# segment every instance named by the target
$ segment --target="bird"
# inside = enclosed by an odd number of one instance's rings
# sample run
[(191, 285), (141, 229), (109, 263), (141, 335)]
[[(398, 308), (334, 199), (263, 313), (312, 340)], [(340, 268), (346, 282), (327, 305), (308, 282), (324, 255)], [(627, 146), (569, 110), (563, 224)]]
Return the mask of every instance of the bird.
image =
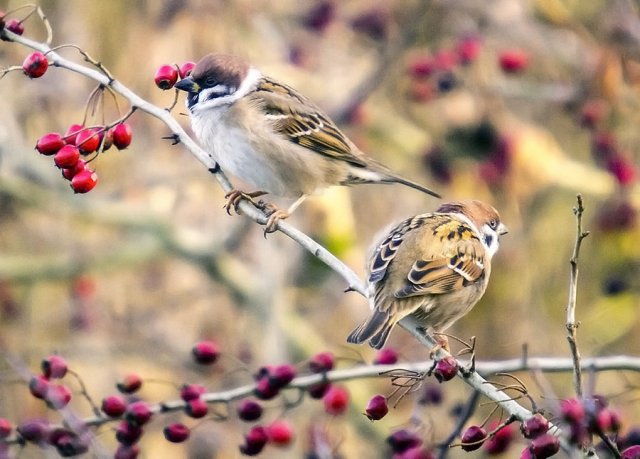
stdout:
[(385, 166), (364, 154), (320, 108), (296, 90), (263, 74), (242, 57), (223, 54), (208, 54), (198, 61), (189, 76), (179, 81), (174, 87), (187, 93), (186, 104), (190, 116), (193, 132), (203, 148), (221, 168), (254, 187), (256, 191), (246, 192), (234, 189), (227, 194), (227, 212), (233, 206), (237, 213), (239, 201), (269, 194), (280, 197), (296, 198), (295, 202), (285, 211), (271, 204), (267, 206), (270, 213), (266, 232), (274, 231), (279, 220), (288, 217), (306, 197), (329, 186), (371, 183), (399, 183), (439, 198), (439, 194), (424, 186), (401, 177)]
[[(367, 294), (372, 314), (348, 336), (347, 342), (357, 344), (368, 342), (372, 348), (381, 349), (385, 344), (395, 324), (410, 314), (430, 335), (441, 333), (470, 311), (483, 295), (488, 284), (491, 271), (491, 261), (499, 247), (499, 238), (509, 231), (501, 221), (498, 211), (490, 205), (478, 200), (467, 200), (444, 203), (434, 212), (417, 215), (400, 222), (375, 245), (369, 258), (367, 270)], [(435, 340), (448, 350), (448, 343), (446, 337)]]

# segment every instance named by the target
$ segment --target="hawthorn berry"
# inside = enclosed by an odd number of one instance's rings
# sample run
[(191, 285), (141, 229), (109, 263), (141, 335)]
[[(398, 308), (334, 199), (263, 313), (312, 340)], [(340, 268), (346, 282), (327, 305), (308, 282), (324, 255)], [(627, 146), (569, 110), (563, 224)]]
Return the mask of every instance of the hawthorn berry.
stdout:
[(390, 347), (386, 347), (386, 348), (379, 350), (376, 355), (374, 359), (373, 363), (379, 365), (389, 365), (397, 363), (398, 359), (398, 353), (395, 349)]
[(129, 445), (125, 445), (123, 444), (118, 447), (114, 455), (114, 459), (136, 459), (140, 453), (140, 449), (138, 445), (133, 444)]
[(408, 450), (418, 447), (422, 445), (422, 439), (420, 438), (414, 433), (404, 429), (393, 432), (389, 437), (387, 437), (386, 441), (390, 446), (394, 453), (403, 453)]
[(544, 459), (552, 456), (556, 454), (559, 450), (560, 445), (558, 437), (550, 434), (544, 434), (532, 440), (530, 448), (531, 452), (536, 459)]
[(321, 352), (311, 357), (309, 364), (309, 370), (313, 373), (321, 373), (329, 371), (333, 369), (335, 364), (335, 358), (332, 352)]
[(21, 35), (23, 34), (25, 29), (23, 24), (20, 20), (13, 18), (15, 19), (9, 19), (5, 24), (6, 29), (16, 34), (17, 35)]
[(275, 420), (275, 421), (265, 428), (267, 432), (269, 442), (277, 446), (286, 446), (290, 444), (294, 436), (294, 429), (288, 421), (284, 419)]
[(597, 433), (599, 432), (604, 433), (617, 433), (620, 429), (621, 422), (619, 413), (613, 409), (607, 408), (603, 408), (596, 413), (591, 423), (592, 430)]
[(29, 389), (31, 394), (35, 397), (39, 399), (45, 399), (50, 383), (44, 376), (33, 376), (29, 382)]
[(106, 151), (110, 149), (114, 142), (113, 129), (101, 129), (98, 131), (99, 143), (101, 151)]
[(323, 397), (325, 411), (329, 414), (334, 416), (344, 414), (347, 409), (349, 401), (349, 393), (344, 387), (332, 385)]
[(241, 420), (250, 422), (257, 420), (262, 416), (263, 410), (262, 406), (258, 402), (248, 399), (243, 399), (239, 404), (236, 410), (238, 416)]
[(331, 383), (327, 381), (321, 381), (310, 385), (307, 389), (309, 396), (314, 399), (320, 399), (324, 397), (324, 396), (331, 387)]
[(190, 432), (189, 428), (185, 425), (181, 423), (174, 423), (165, 427), (163, 430), (164, 435), (166, 440), (173, 443), (179, 443), (183, 442), (189, 438)]
[(189, 76), (191, 73), (196, 64), (195, 63), (191, 61), (187, 61), (180, 66), (179, 71), (179, 75), (180, 79), (183, 79)]
[(279, 389), (284, 387), (290, 383), (294, 379), (296, 375), (296, 370), (294, 366), (289, 364), (281, 365), (272, 368), (269, 372), (268, 379), (269, 377), (269, 383)]
[(63, 378), (66, 374), (68, 369), (67, 364), (64, 358), (58, 355), (52, 355), (42, 360), (41, 367), (43, 375), (47, 378)]
[(35, 51), (26, 57), (23, 63), (22, 68), (25, 75), (31, 78), (38, 78), (43, 76), (46, 72), (49, 64), (45, 55), (39, 51)]
[(426, 78), (432, 75), (435, 71), (435, 66), (433, 58), (429, 56), (419, 56), (412, 59), (409, 64), (409, 72), (411, 76), (418, 78)]
[(199, 398), (194, 399), (190, 400), (186, 403), (185, 410), (186, 414), (190, 417), (197, 419), (204, 417), (208, 414), (208, 406), (206, 402)]
[(61, 169), (62, 176), (68, 180), (72, 180), (74, 176), (83, 171), (86, 170), (86, 162), (80, 158), (72, 168), (67, 168)]
[(624, 449), (621, 453), (621, 459), (640, 459), (640, 445), (634, 445)]
[(470, 64), (477, 58), (481, 51), (482, 46), (481, 41), (478, 37), (474, 36), (464, 37), (456, 46), (456, 52), (461, 64), (466, 65)]
[(116, 383), (116, 387), (119, 392), (126, 394), (131, 394), (137, 392), (141, 387), (143, 383), (142, 378), (138, 375), (134, 373), (131, 373), (124, 376), (121, 380)]
[(72, 177), (71, 182), (71, 186), (75, 193), (86, 193), (92, 190), (96, 186), (98, 179), (96, 172), (86, 169), (79, 172)]
[(633, 163), (626, 157), (620, 154), (610, 156), (606, 162), (606, 166), (608, 170), (615, 178), (618, 183), (623, 186), (631, 185), (636, 179), (636, 169)]
[(205, 386), (197, 384), (184, 384), (180, 390), (180, 396), (183, 401), (187, 402), (191, 400), (198, 399), (202, 394), (206, 393), (207, 390)]
[(446, 356), (438, 361), (433, 372), (434, 377), (436, 378), (439, 383), (445, 382), (451, 380), (456, 376), (458, 369), (458, 364), (455, 358), (451, 356)]
[(539, 413), (536, 413), (535, 415), (525, 420), (521, 425), (521, 430), (524, 437), (528, 439), (532, 439), (547, 432), (549, 428), (549, 424), (547, 419)]
[(507, 50), (500, 53), (499, 58), (499, 64), (502, 70), (506, 73), (518, 73), (526, 69), (529, 63), (529, 55), (525, 51), (517, 49)]
[(60, 409), (65, 407), (71, 401), (72, 395), (71, 390), (66, 386), (62, 384), (49, 384), (46, 395), (44, 399), (48, 407), (52, 409)]
[(279, 388), (272, 384), (269, 377), (265, 375), (260, 378), (257, 382), (253, 392), (256, 397), (261, 400), (269, 400), (277, 396), (279, 392)]
[(112, 395), (103, 399), (101, 406), (101, 410), (109, 417), (117, 417), (121, 416), (125, 412), (127, 405), (126, 400), (122, 396), (118, 395)]
[(201, 341), (196, 343), (192, 349), (192, 354), (197, 364), (207, 365), (212, 364), (218, 359), (220, 353), (218, 347), (214, 342), (210, 341)]
[(560, 406), (561, 417), (566, 421), (572, 423), (578, 424), (582, 422), (584, 418), (585, 414), (584, 406), (580, 400), (573, 398), (569, 398), (571, 399), (562, 400)]
[(88, 444), (84, 441), (76, 434), (69, 430), (61, 428), (52, 430), (48, 437), (48, 442), (55, 447), (60, 456), (65, 457), (71, 457), (80, 455), (88, 451)]
[(414, 447), (393, 456), (393, 459), (436, 459), (432, 452), (425, 448), (421, 447)]
[(259, 454), (267, 443), (269, 438), (267, 431), (264, 426), (255, 426), (251, 428), (244, 438), (245, 441), (243, 445), (240, 446), (240, 451), (243, 455), (252, 456)]
[(422, 395), (418, 401), (420, 404), (429, 405), (438, 405), (442, 403), (444, 397), (442, 390), (438, 385), (432, 384), (427, 384), (423, 391)]
[(84, 126), (80, 124), (72, 124), (67, 130), (64, 135), (63, 138), (67, 144), (76, 146), (76, 141), (77, 135), (80, 131), (84, 129)]
[(38, 152), (44, 155), (50, 156), (58, 152), (65, 144), (65, 142), (61, 135), (57, 133), (48, 133), (38, 139), (35, 147)]
[(485, 429), (480, 426), (472, 425), (465, 430), (461, 438), (461, 446), (463, 450), (468, 452), (478, 450), (487, 439), (487, 433)]
[(168, 90), (174, 86), (178, 79), (179, 73), (175, 66), (166, 64), (159, 67), (156, 71), (154, 78), (155, 83), (160, 89), (164, 90)]
[(153, 414), (150, 408), (146, 402), (142, 401), (137, 401), (132, 403), (127, 406), (124, 414), (125, 420), (130, 424), (134, 426), (141, 426), (147, 423), (151, 418)]
[(512, 425), (510, 424), (503, 427), (492, 435), (485, 443), (484, 448), (486, 452), (490, 455), (496, 455), (501, 454), (507, 450), (510, 446), (512, 442), (513, 438), (513, 432)]
[(36, 419), (32, 419), (34, 420), (29, 420), (17, 426), (16, 430), (20, 435), (23, 439), (30, 442), (39, 443), (45, 440), (48, 435), (50, 428), (48, 423), (46, 420)]
[(100, 137), (96, 129), (91, 128), (87, 128), (79, 132), (76, 137), (75, 141), (76, 145), (82, 154), (85, 155), (95, 152), (99, 148), (100, 144)]
[(128, 446), (132, 445), (138, 442), (143, 433), (143, 428), (137, 425), (133, 425), (126, 421), (121, 421), (118, 425), (115, 436), (117, 441), (123, 445)]
[(118, 123), (110, 132), (112, 133), (113, 143), (118, 150), (126, 149), (131, 143), (132, 139), (132, 129), (128, 123)]
[(8, 420), (4, 418), (0, 418), (0, 439), (4, 439), (8, 437), (11, 433), (12, 429), (12, 425), (9, 420)]
[(74, 169), (80, 158), (80, 152), (78, 148), (74, 146), (70, 145), (64, 145), (54, 156), (54, 160), (55, 164), (58, 168), (65, 169)]
[(387, 402), (387, 398), (383, 395), (377, 394), (372, 397), (368, 402), (365, 410), (365, 414), (369, 419), (373, 421), (381, 419), (387, 414), (389, 410)]

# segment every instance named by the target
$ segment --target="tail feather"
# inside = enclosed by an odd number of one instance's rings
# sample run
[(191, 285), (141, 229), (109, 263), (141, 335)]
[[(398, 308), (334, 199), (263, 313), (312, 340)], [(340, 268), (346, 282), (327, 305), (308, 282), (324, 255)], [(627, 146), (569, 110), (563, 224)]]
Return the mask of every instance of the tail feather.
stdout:
[(435, 197), (437, 198), (441, 198), (441, 195), (430, 189), (424, 186), (412, 181), (403, 178), (398, 176), (392, 175), (388, 175), (389, 179), (382, 180), (387, 183), (399, 183), (417, 190)]
[(387, 340), (395, 322), (389, 313), (376, 310), (366, 321), (353, 330), (347, 338), (347, 342), (354, 344), (360, 344), (366, 341), (369, 341), (370, 346), (376, 349), (382, 348)]

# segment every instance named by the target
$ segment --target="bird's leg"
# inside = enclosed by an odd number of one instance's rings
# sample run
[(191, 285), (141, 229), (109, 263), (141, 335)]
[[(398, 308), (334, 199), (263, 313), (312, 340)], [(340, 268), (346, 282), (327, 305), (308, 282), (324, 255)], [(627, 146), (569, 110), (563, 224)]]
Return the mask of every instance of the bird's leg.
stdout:
[(228, 214), (231, 215), (231, 208), (233, 208), (236, 214), (239, 214), (239, 205), (242, 200), (246, 200), (253, 204), (253, 205), (257, 206), (253, 199), (267, 194), (266, 190), (264, 191), (244, 192), (239, 190), (234, 189), (225, 195), (227, 202), (224, 207)]
[(450, 348), (448, 339), (446, 335), (441, 334), (437, 333), (433, 333), (432, 336), (434, 340), (438, 343), (430, 350), (430, 359), (435, 360), (436, 355), (439, 350), (443, 348), (446, 352), (450, 353)]
[(287, 210), (283, 210), (271, 203), (262, 203), (260, 207), (266, 214), (268, 218), (266, 224), (265, 231), (264, 229), (265, 235), (274, 232), (277, 228), (278, 221), (288, 218), (306, 198), (306, 195), (301, 195)]

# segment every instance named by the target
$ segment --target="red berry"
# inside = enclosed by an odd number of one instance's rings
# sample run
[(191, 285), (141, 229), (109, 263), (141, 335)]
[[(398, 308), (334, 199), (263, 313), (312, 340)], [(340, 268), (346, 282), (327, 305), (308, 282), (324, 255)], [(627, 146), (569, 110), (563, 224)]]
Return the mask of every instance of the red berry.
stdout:
[(455, 68), (458, 64), (458, 57), (455, 52), (448, 50), (439, 50), (432, 58), (434, 67), (438, 70), (444, 72), (449, 72)]
[(46, 397), (47, 393), (50, 383), (44, 376), (33, 376), (30, 380), (29, 385), (29, 389), (31, 394), (35, 397), (39, 399), (43, 399)]
[(88, 128), (79, 132), (76, 137), (75, 142), (81, 153), (85, 155), (96, 151), (100, 145), (100, 137), (96, 130), (92, 128)]
[(398, 352), (394, 348), (388, 347), (378, 351), (374, 359), (373, 363), (381, 365), (391, 365), (397, 363), (398, 359)]
[(597, 432), (606, 433), (617, 433), (620, 428), (620, 416), (617, 411), (613, 410), (609, 408), (603, 408), (596, 413), (593, 423), (594, 430)]
[(102, 128), (98, 131), (99, 141), (101, 151), (106, 151), (110, 149), (114, 142), (113, 137), (113, 129), (106, 130)]
[(12, 429), (12, 425), (8, 420), (4, 418), (0, 418), (0, 440), (7, 438), (11, 433)]
[(171, 65), (161, 65), (157, 70), (154, 77), (155, 84), (162, 90), (167, 90), (173, 87), (177, 81), (179, 75), (178, 71), (175, 66)]
[(435, 69), (435, 64), (433, 58), (429, 56), (420, 56), (414, 58), (409, 64), (409, 72), (411, 76), (420, 78), (421, 77), (425, 78), (429, 76), (434, 73)]
[(636, 169), (633, 163), (629, 159), (622, 155), (618, 154), (609, 158), (606, 163), (607, 168), (614, 176), (619, 184), (623, 186), (631, 185), (636, 179)]
[(513, 430), (511, 424), (510, 424), (503, 427), (492, 435), (486, 442), (484, 446), (485, 451), (490, 455), (496, 455), (501, 454), (507, 450), (510, 446), (512, 442), (513, 438)]
[(312, 356), (309, 362), (309, 370), (313, 373), (321, 373), (329, 371), (333, 369), (335, 363), (335, 359), (334, 355), (330, 352), (321, 352), (313, 356)]
[(48, 435), (50, 428), (48, 422), (45, 420), (40, 420), (36, 419), (27, 421), (17, 426), (16, 430), (24, 440), (36, 443), (39, 443), (45, 440)]
[(23, 24), (20, 20), (16, 19), (8, 19), (10, 20), (6, 21), (6, 26), (5, 24), (6, 29), (16, 34), (17, 35), (21, 35), (23, 34), (25, 29)]
[(165, 438), (170, 442), (176, 443), (180, 443), (188, 439), (190, 434), (190, 431), (188, 427), (181, 423), (174, 423), (165, 427), (163, 431)]
[(125, 416), (125, 420), (131, 425), (140, 427), (148, 422), (151, 418), (153, 414), (150, 408), (146, 402), (142, 401), (137, 401), (132, 403), (127, 406), (124, 414)]
[(443, 394), (442, 390), (438, 385), (432, 384), (428, 384), (424, 389), (423, 393), (418, 402), (425, 405), (438, 405), (442, 403), (443, 399)]
[(462, 39), (457, 45), (456, 50), (458, 56), (460, 60), (463, 65), (467, 65), (473, 62), (477, 58), (480, 53), (482, 46), (481, 41), (478, 37), (470, 36)]
[(192, 354), (196, 362), (196, 363), (205, 365), (212, 364), (218, 359), (220, 353), (217, 345), (211, 341), (199, 341), (192, 349)]
[(86, 170), (86, 162), (81, 159), (76, 162), (75, 167), (61, 169), (62, 175), (66, 180), (72, 180), (74, 176), (83, 171)]
[(544, 459), (552, 456), (556, 454), (559, 450), (560, 445), (558, 437), (550, 434), (544, 434), (534, 439), (531, 444), (530, 448), (532, 453), (536, 459)]
[(291, 424), (287, 420), (282, 419), (276, 420), (266, 427), (269, 442), (277, 446), (286, 446), (290, 444), (293, 438), (294, 434), (294, 430)]
[(621, 459), (640, 459), (640, 445), (634, 445), (622, 451), (621, 455)]
[(68, 369), (67, 364), (64, 358), (60, 356), (56, 355), (52, 355), (42, 360), (41, 367), (43, 374), (46, 378), (63, 378), (66, 374)]
[(422, 440), (414, 433), (404, 429), (398, 430), (392, 433), (386, 440), (389, 445), (394, 453), (403, 453), (411, 449), (418, 447), (422, 445)]
[(280, 365), (273, 368), (269, 373), (269, 383), (275, 387), (279, 389), (284, 387), (290, 383), (294, 379), (296, 375), (296, 368), (292, 365), (287, 364), (285, 365)]
[(40, 153), (47, 156), (52, 155), (58, 152), (65, 144), (64, 140), (60, 134), (56, 133), (48, 133), (43, 136), (38, 140), (35, 149)]
[(77, 147), (70, 145), (64, 145), (54, 156), (54, 161), (57, 167), (63, 169), (74, 169), (80, 158), (80, 152)]
[(180, 66), (179, 71), (179, 75), (180, 79), (183, 79), (189, 76), (191, 73), (196, 64), (195, 63), (191, 61), (187, 61)]
[(244, 455), (250, 456), (254, 456), (258, 454), (262, 451), (268, 440), (268, 434), (266, 429), (262, 426), (254, 426), (245, 436), (245, 443), (240, 446), (240, 452)]
[(512, 50), (507, 50), (500, 53), (499, 58), (499, 62), (500, 66), (505, 73), (517, 73), (524, 70), (528, 66), (529, 62), (529, 57), (527, 53), (521, 50), (516, 49)]
[(96, 186), (98, 178), (96, 172), (86, 169), (73, 176), (71, 180), (71, 186), (75, 193), (86, 193), (92, 190)]
[(186, 404), (185, 411), (188, 416), (197, 419), (204, 417), (208, 414), (208, 407), (207, 403), (203, 400), (199, 398), (190, 400)]
[(525, 420), (521, 425), (521, 430), (524, 437), (528, 439), (532, 439), (547, 432), (549, 428), (549, 424), (546, 418), (537, 412), (535, 415)]
[(331, 383), (327, 381), (321, 381), (310, 385), (307, 389), (309, 396), (314, 399), (319, 399), (323, 398), (331, 386)]
[(431, 82), (427, 81), (413, 81), (408, 90), (407, 96), (411, 102), (425, 103), (433, 99), (435, 92), (434, 86)]
[(138, 375), (134, 373), (131, 373), (124, 376), (121, 380), (116, 383), (116, 387), (120, 393), (130, 394), (134, 393), (140, 389), (143, 383), (142, 378)]
[(78, 132), (79, 132), (84, 129), (84, 126), (79, 124), (72, 124), (67, 130), (63, 138), (67, 144), (76, 146), (76, 140)]
[(121, 421), (116, 429), (116, 440), (123, 445), (129, 446), (134, 444), (138, 442), (143, 433), (143, 430), (140, 426), (134, 425), (126, 421)]
[(437, 362), (433, 373), (435, 377), (440, 383), (448, 381), (452, 379), (456, 376), (458, 369), (458, 364), (456, 360), (451, 356), (446, 356)]
[(115, 126), (112, 130), (113, 139), (113, 143), (118, 150), (126, 149), (131, 143), (132, 139), (132, 130), (129, 124), (125, 123), (120, 123)]
[(262, 406), (258, 402), (248, 399), (243, 399), (239, 404), (237, 408), (237, 414), (240, 419), (247, 422), (258, 420), (262, 416), (263, 410)]
[(48, 68), (48, 62), (46, 57), (42, 52), (36, 51), (26, 57), (23, 63), (22, 68), (25, 75), (31, 78), (38, 78), (44, 75)]
[(128, 446), (126, 445), (120, 445), (117, 449), (114, 455), (114, 459), (136, 459), (140, 453), (140, 449), (138, 445), (133, 444)]
[(349, 400), (349, 393), (344, 387), (332, 385), (323, 397), (325, 411), (329, 414), (334, 415), (339, 415), (344, 414), (348, 406)]
[(407, 450), (403, 452), (393, 456), (393, 459), (436, 459), (432, 452), (425, 448), (421, 447), (415, 447)]
[(389, 410), (388, 408), (387, 399), (385, 396), (379, 394), (372, 397), (368, 402), (365, 410), (365, 414), (369, 419), (373, 421), (381, 419), (387, 414)]
[(463, 450), (468, 452), (476, 450), (480, 448), (487, 438), (487, 433), (483, 427), (475, 425), (472, 425), (465, 430), (461, 438), (461, 446)]
[(180, 394), (181, 400), (188, 401), (200, 398), (202, 394), (206, 393), (207, 389), (203, 386), (198, 384), (186, 384), (181, 387)]
[(118, 417), (122, 415), (125, 411), (127, 406), (126, 401), (122, 396), (118, 395), (112, 395), (103, 399), (101, 406), (102, 411), (109, 417)]
[(49, 433), (48, 442), (56, 448), (60, 456), (67, 457), (77, 456), (88, 451), (88, 446), (86, 442), (81, 439), (78, 435), (71, 431), (63, 428), (58, 428)]
[(270, 380), (269, 376), (263, 376), (256, 382), (256, 386), (254, 389), (254, 394), (258, 399), (263, 400), (269, 400), (277, 396), (279, 392), (279, 388), (273, 385)]
[(49, 408), (54, 409), (59, 409), (63, 408), (68, 405), (72, 397), (72, 394), (70, 390), (67, 386), (60, 384), (49, 384), (46, 395), (45, 400)]
[(580, 400), (573, 398), (561, 401), (560, 412), (561, 410), (561, 417), (566, 421), (572, 423), (578, 424), (582, 422), (584, 418), (585, 414), (584, 406)]

